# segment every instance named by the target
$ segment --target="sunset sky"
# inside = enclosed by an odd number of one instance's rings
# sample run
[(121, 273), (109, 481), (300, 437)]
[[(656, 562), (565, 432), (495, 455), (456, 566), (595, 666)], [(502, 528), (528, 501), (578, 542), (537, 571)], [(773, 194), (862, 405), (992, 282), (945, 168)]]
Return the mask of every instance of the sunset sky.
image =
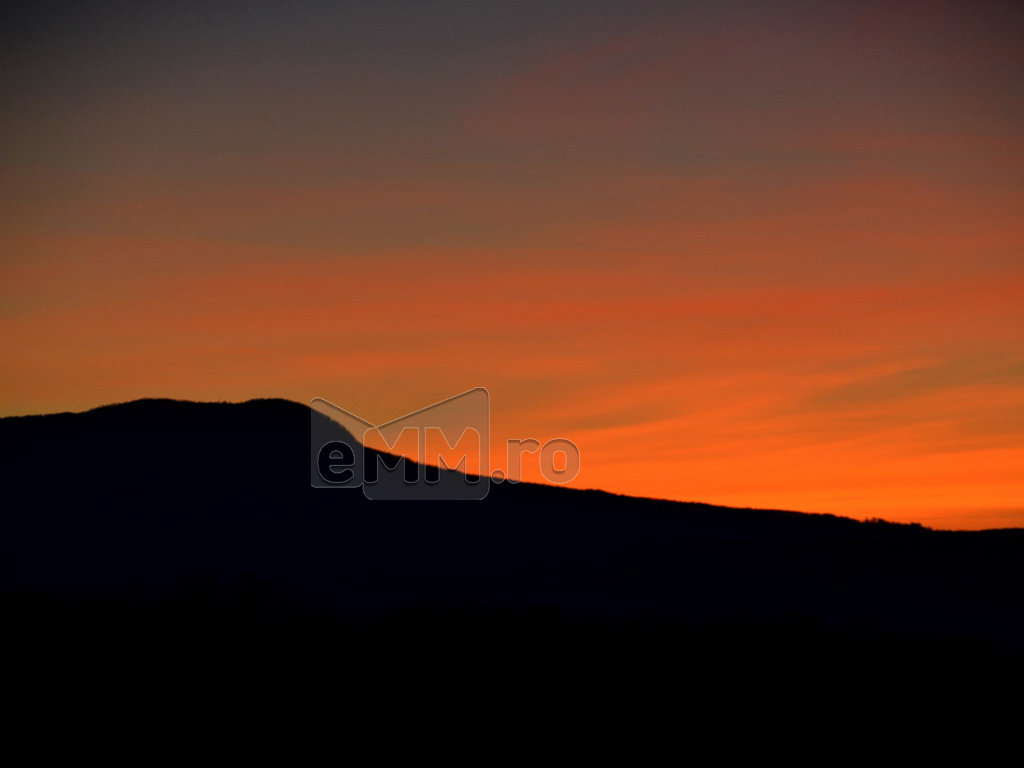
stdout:
[(1018, 2), (587, 2), (545, 1), (167, 2), (30, 3), (2, 12), (0, 60), (0, 416), (82, 409), (145, 396), (237, 401), (257, 397), (324, 398), (377, 423), (477, 386), (491, 392), (492, 465), (503, 465), (498, 445), (508, 438), (569, 438), (580, 447), (581, 471), (573, 485), (648, 496), (883, 518), (957, 528), (1024, 526), (1024, 11)]

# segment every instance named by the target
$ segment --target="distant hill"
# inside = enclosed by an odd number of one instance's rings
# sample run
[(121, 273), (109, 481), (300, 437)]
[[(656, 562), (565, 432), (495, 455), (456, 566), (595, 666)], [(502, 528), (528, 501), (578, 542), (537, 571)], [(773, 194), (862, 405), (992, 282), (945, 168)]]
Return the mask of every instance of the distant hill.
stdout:
[[(500, 669), (511, 677), (554, 667), (582, 675), (596, 663), (610, 679), (637, 665), (661, 675), (709, 676), (783, 668), (839, 667), (852, 676), (880, 664), (949, 664), (958, 658), (1000, 665), (1018, 662), (1024, 643), (1024, 530), (943, 533), (916, 526), (860, 522), (840, 517), (670, 502), (528, 484), (495, 484), (484, 501), (436, 503), (367, 501), (360, 491), (310, 488), (310, 408), (280, 399), (233, 404), (145, 400), (74, 413), (0, 419), (0, 477), (4, 500), (0, 523), (0, 598), (11, 638), (32, 655), (71, 635), (116, 664), (166, 645), (224, 663), (259, 653), (263, 670), (273, 649), (302, 647), (299, 659), (322, 665), (342, 647), (362, 660), (388, 658), (387, 670), (405, 675), (432, 669)], [(702, 659), (698, 670), (674, 666), (685, 656)]]

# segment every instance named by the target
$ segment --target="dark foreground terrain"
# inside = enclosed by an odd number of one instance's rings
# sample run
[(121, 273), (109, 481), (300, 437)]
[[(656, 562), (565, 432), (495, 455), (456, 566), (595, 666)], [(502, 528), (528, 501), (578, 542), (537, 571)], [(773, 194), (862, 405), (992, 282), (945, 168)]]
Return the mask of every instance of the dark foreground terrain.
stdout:
[(670, 713), (681, 704), (728, 718), (745, 709), (762, 712), (800, 705), (805, 715), (836, 701), (872, 711), (936, 697), (982, 697), (1019, 685), (1024, 635), (1024, 530), (953, 532), (800, 513), (721, 508), (530, 485), (495, 485), (485, 501), (440, 503), (367, 501), (360, 491), (310, 487), (310, 409), (284, 400), (214, 405), (150, 400), (70, 414), (0, 419), (3, 497), (0, 519), (0, 606), (5, 638), (5, 680), (36, 706), (116, 689), (130, 701), (180, 701), (232, 708), (245, 701), (346, 702), (366, 711), (458, 711), (484, 716), (496, 706), (576, 713), (609, 707)]

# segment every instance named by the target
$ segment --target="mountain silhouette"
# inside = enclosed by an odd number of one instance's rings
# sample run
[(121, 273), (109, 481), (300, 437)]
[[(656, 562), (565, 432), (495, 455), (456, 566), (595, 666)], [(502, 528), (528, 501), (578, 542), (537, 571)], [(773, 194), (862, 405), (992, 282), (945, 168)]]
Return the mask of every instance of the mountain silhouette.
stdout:
[(378, 689), (381, 681), (427, 677), (434, 681), (573, 679), (575, 693), (616, 690), (652, 676), (717, 691), (725, 680), (751, 681), (761, 675), (837, 680), (915, 669), (925, 678), (938, 666), (972, 680), (981, 665), (995, 674), (1019, 668), (1024, 639), (1024, 530), (956, 532), (793, 512), (726, 508), (529, 484), (493, 484), (485, 500), (460, 502), (369, 502), (359, 489), (318, 489), (310, 486), (310, 420), (343, 441), (353, 437), (306, 406), (283, 400), (256, 400), (238, 404), (143, 400), (83, 412), (0, 419), (4, 510), (0, 517), (0, 602), (10, 643), (57, 675), (84, 674), (82, 658), (101, 659), (105, 675), (155, 674), (154, 653), (167, 679), (199, 673), (283, 680), (298, 666), (317, 680), (334, 679)]

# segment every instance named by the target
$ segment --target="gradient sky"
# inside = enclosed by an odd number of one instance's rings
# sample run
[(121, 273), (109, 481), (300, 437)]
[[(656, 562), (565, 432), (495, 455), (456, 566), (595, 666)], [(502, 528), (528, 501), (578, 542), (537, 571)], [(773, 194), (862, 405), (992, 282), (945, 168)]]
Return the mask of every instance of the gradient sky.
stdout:
[(490, 389), (494, 439), (566, 437), (580, 445), (582, 470), (574, 485), (642, 495), (914, 521), (940, 527), (1024, 526), (1024, 13), (1015, 2), (405, 2), (193, 2), (23, 3), (3, 11), (0, 63), (0, 415), (76, 410), (142, 397), (236, 400), (275, 395), (305, 402), (320, 396), (378, 423), (479, 385)]

